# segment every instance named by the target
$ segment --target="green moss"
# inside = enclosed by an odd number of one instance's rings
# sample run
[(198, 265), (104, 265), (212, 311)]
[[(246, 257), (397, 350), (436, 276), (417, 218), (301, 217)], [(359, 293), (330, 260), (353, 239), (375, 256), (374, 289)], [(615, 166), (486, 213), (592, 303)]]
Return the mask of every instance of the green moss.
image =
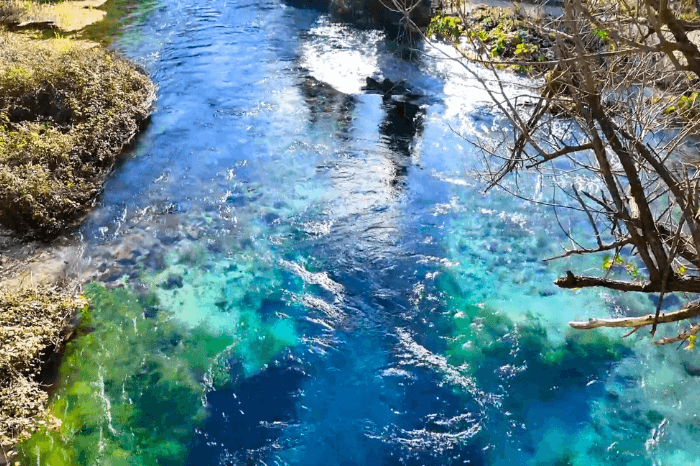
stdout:
[(51, 237), (70, 225), (86, 212), (125, 143), (138, 131), (139, 125), (148, 115), (155, 89), (149, 79), (123, 60), (93, 44), (69, 39), (34, 40), (22, 35), (0, 31), (0, 187), (0, 223), (23, 232), (29, 232), (41, 237)]
[[(190, 434), (188, 430), (204, 419), (206, 414), (201, 401), (203, 389), (183, 360), (183, 356), (194, 349), (201, 350), (201, 346), (187, 344), (192, 337), (170, 322), (168, 313), (158, 313), (152, 320), (144, 317), (149, 299), (137, 296), (126, 289), (107, 290), (98, 284), (86, 287), (86, 294), (92, 301), (92, 308), (98, 308), (100, 312), (85, 312), (81, 326), (81, 336), (69, 344), (61, 368), (61, 384), (50, 406), (50, 413), (61, 421), (58, 429), (42, 429), (19, 446), (21, 460), (49, 464), (113, 464), (107, 459), (118, 458), (125, 464), (160, 464), (164, 462), (181, 460), (185, 454), (185, 444)], [(204, 352), (198, 358), (212, 358), (212, 353)], [(56, 463), (47, 462), (44, 458), (56, 458)]]

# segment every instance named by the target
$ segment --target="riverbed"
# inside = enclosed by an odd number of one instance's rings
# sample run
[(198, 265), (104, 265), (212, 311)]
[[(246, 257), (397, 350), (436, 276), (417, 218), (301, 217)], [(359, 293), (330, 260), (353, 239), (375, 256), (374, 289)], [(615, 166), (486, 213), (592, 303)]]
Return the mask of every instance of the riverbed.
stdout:
[[(473, 175), (482, 158), (472, 139), (508, 130), (472, 74), (443, 56), (451, 54), (448, 44), (423, 44), (423, 53), (405, 60), (384, 33), (335, 22), (325, 13), (276, 0), (165, 0), (145, 3), (147, 10), (117, 32), (111, 45), (145, 68), (160, 88), (152, 121), (106, 184), (100, 202), (79, 231), (81, 256), (71, 266), (94, 304), (79, 336), (69, 344), (53, 394), (52, 411), (63, 426), (37, 435), (19, 448), (26, 459), (43, 464), (490, 465), (660, 465), (699, 464), (697, 354), (672, 348), (654, 348), (643, 333), (622, 341), (620, 332), (573, 332), (567, 321), (624, 312), (645, 313), (655, 308), (649, 297), (588, 290), (558, 290), (552, 283), (570, 264), (540, 260), (560, 253), (566, 240), (550, 207), (526, 203), (496, 189), (486, 194)], [(366, 77), (404, 81), (412, 92), (410, 104), (366, 90)], [(577, 218), (559, 211), (559, 222), (585, 229)], [(599, 268), (601, 264), (576, 260), (577, 267)], [(538, 179), (520, 180), (537, 191)], [(512, 75), (513, 86), (528, 82)]]

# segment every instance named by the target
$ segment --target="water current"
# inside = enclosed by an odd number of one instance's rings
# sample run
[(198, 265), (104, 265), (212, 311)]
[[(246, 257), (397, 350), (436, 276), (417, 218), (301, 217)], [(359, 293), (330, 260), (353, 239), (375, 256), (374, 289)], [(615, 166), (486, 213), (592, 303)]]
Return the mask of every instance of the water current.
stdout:
[[(383, 33), (333, 22), (325, 13), (276, 0), (163, 0), (147, 2), (115, 36), (112, 46), (145, 67), (159, 87), (156, 109), (148, 126), (107, 183), (99, 204), (81, 229), (83, 258), (78, 268), (92, 302), (79, 335), (67, 348), (50, 410), (60, 422), (20, 446), (25, 464), (194, 465), (682, 465), (700, 464), (698, 377), (700, 369), (697, 353), (652, 347), (644, 334), (621, 340), (619, 332), (572, 332), (567, 321), (618, 312), (649, 313), (654, 305), (648, 297), (556, 288), (552, 283), (570, 264), (540, 260), (558, 253), (565, 239), (550, 207), (527, 204), (497, 189), (485, 194), (469, 172), (483, 157), (469, 141), (470, 135), (497, 133), (506, 128), (472, 75), (453, 62), (432, 57), (451, 48), (437, 43), (414, 61), (400, 58)], [(409, 105), (363, 89), (366, 78), (404, 80), (417, 96)], [(558, 222), (584, 229), (563, 211)], [(601, 267), (577, 258), (578, 269)]]

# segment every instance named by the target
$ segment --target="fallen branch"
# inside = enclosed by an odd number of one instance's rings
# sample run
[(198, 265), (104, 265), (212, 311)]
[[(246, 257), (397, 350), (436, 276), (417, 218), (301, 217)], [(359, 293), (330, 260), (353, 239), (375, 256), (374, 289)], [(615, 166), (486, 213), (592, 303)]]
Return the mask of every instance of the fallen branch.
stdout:
[[(617, 328), (621, 327), (626, 328), (635, 328), (654, 324), (655, 314), (649, 314), (641, 317), (629, 317), (609, 319), (594, 319), (592, 318), (585, 322), (568, 322), (571, 327), (577, 329), (590, 329), (604, 327)], [(663, 313), (658, 316), (657, 323), (663, 323), (676, 322), (700, 315), (700, 301), (695, 301), (682, 309), (671, 313)], [(656, 343), (660, 345), (666, 343)]]

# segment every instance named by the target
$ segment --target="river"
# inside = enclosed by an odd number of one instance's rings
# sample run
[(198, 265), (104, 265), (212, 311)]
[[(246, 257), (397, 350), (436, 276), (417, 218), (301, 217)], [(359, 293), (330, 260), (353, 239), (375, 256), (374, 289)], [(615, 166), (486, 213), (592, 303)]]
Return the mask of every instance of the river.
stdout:
[[(80, 229), (82, 256), (76, 272), (88, 284), (85, 292), (94, 302), (79, 337), (68, 345), (50, 409), (62, 426), (38, 434), (20, 447), (27, 464), (245, 465), (700, 465), (698, 364), (696, 353), (652, 347), (646, 334), (620, 340), (620, 332), (573, 332), (567, 321), (619, 312), (651, 312), (654, 304), (646, 297), (591, 290), (561, 291), (551, 283), (570, 264), (540, 260), (559, 253), (566, 240), (550, 208), (526, 203), (496, 189), (486, 194), (470, 174), (483, 157), (469, 141), (471, 135), (505, 131), (475, 79), (455, 63), (436, 58), (450, 46), (435, 44), (413, 61), (398, 58), (385, 34), (333, 22), (325, 13), (276, 0), (160, 0), (132, 13), (136, 20), (120, 28), (111, 45), (146, 68), (160, 89), (151, 122), (108, 181), (98, 206)], [(409, 105), (364, 89), (365, 78), (404, 80), (417, 96)], [(559, 220), (576, 228), (586, 228), (562, 211)], [(577, 259), (578, 268), (599, 268), (601, 264)], [(537, 190), (537, 178), (521, 180)]]

